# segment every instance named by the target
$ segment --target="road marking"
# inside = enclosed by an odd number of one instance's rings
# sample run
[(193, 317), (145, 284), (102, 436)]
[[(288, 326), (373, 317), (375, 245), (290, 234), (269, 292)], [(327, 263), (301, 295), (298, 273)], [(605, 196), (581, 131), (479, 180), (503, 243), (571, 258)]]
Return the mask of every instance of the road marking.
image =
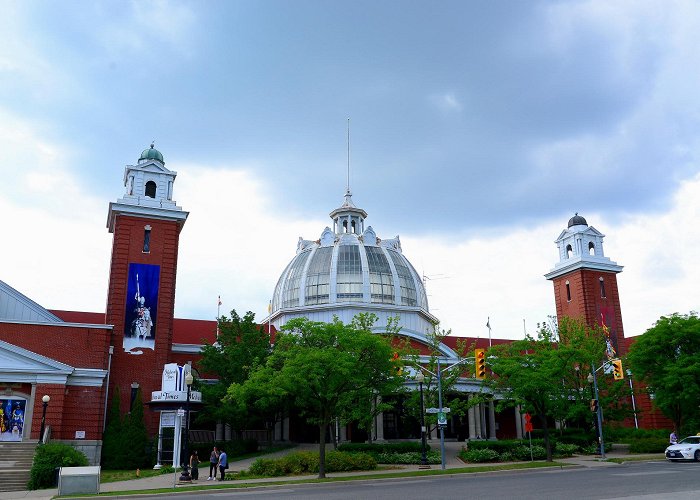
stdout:
[(376, 483), (372, 483), (371, 486), (380, 487), (396, 485), (408, 485), (422, 483), (430, 483), (435, 481), (431, 480), (423, 479), (425, 480), (420, 480), (398, 481), (381, 481)]
[(676, 470), (664, 470), (662, 471), (639, 472), (621, 473), (613, 473), (610, 475), (617, 476), (634, 476), (651, 475), (670, 474), (674, 474), (680, 472)]
[(208, 496), (228, 496), (226, 497), (237, 495), (269, 495), (273, 493), (291, 493), (296, 491), (293, 489), (273, 489), (271, 488), (264, 491), (236, 491), (228, 490), (224, 493), (218, 493), (207, 495)]

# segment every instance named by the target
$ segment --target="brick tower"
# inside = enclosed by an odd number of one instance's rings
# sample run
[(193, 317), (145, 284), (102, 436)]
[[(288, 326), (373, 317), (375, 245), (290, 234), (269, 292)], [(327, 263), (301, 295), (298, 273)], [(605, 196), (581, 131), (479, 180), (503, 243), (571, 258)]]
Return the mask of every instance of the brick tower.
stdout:
[(559, 236), (555, 242), (559, 251), (559, 261), (545, 277), (553, 282), (557, 317), (568, 316), (574, 318), (583, 318), (588, 325), (598, 325), (607, 327), (612, 345), (619, 355), (626, 344), (622, 341), (624, 334), (616, 276), (624, 268), (604, 255), (603, 248), (604, 235), (588, 224), (584, 218), (576, 214), (568, 222), (568, 226)]
[[(150, 401), (151, 391), (160, 390), (162, 368), (168, 362), (172, 344), (174, 307), (179, 236), (188, 214), (171, 199), (176, 173), (165, 168), (163, 155), (151, 143), (151, 148), (143, 151), (136, 165), (126, 165), (124, 175), (125, 195), (109, 205), (107, 226), (113, 237), (106, 315), (106, 323), (114, 326), (111, 341), (114, 350), (110, 376), (110, 403), (116, 387), (120, 389), (122, 413), (129, 411), (137, 388), (141, 388), (144, 402)], [(158, 430), (158, 414), (145, 408), (145, 421), (151, 435)]]

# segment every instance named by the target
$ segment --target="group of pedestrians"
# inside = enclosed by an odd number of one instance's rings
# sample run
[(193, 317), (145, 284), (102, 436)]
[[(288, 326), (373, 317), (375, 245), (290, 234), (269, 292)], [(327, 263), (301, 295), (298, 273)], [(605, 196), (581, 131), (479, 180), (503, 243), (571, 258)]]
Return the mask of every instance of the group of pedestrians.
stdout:
[[(223, 481), (225, 477), (225, 472), (228, 467), (228, 458), (226, 453), (223, 449), (219, 450), (217, 447), (213, 447), (210, 456), (210, 465), (208, 481), (217, 480), (217, 470), (219, 473), (219, 481)], [(198, 456), (198, 452), (196, 450), (191, 453), (189, 467), (190, 465), (191, 476), (192, 480), (198, 480), (198, 469), (200, 461)]]

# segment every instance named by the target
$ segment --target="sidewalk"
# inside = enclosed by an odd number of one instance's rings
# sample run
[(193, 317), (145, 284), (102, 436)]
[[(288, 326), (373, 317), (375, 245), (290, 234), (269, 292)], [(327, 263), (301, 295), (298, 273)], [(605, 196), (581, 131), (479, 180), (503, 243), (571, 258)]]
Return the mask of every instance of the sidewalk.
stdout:
[[(145, 490), (171, 488), (179, 489), (185, 486), (196, 485), (202, 487), (213, 487), (223, 485), (218, 481), (207, 481), (208, 464), (204, 463), (205, 467), (200, 467), (200, 480), (189, 484), (177, 484), (177, 479), (181, 473), (161, 475), (139, 479), (101, 484), (100, 492), (107, 492)], [(464, 443), (449, 441), (445, 443), (446, 455), (446, 469), (477, 467), (489, 464), (467, 464), (458, 459), (457, 455)], [(25, 499), (48, 500), (57, 495), (57, 489), (48, 489), (44, 490), (0, 493), (0, 499), (4, 500)], [(575, 456), (556, 461), (579, 467), (618, 467), (615, 462), (607, 462), (592, 456)], [(384, 470), (340, 473), (329, 473), (326, 477), (369, 476), (390, 472), (411, 471), (419, 471), (419, 465), (397, 465), (393, 470)], [(288, 481), (310, 479), (316, 477), (311, 475), (302, 476), (266, 478), (245, 480), (246, 484), (262, 484), (279, 481)], [(631, 455), (624, 452), (614, 450), (607, 454), (605, 458), (641, 458), (651, 460), (664, 460), (663, 454), (643, 455)], [(306, 450), (317, 450), (319, 445), (303, 444), (296, 447), (267, 455), (264, 458), (274, 458), (282, 456), (293, 451)], [(230, 462), (229, 472), (247, 469), (258, 457)], [(439, 449), (439, 441), (433, 440), (430, 444), (433, 449)], [(431, 470), (439, 470), (441, 465), (431, 465)], [(230, 480), (225, 484), (233, 484)]]

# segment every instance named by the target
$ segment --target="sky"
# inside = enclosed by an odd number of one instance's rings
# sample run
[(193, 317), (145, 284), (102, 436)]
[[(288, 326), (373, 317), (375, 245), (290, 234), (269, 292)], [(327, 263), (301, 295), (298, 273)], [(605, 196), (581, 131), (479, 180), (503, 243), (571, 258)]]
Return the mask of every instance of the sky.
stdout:
[(220, 294), (223, 312), (251, 310), (264, 319), (278, 277), (294, 255), (299, 236), (315, 240), (332, 221), (327, 215), (342, 203), (347, 181), (347, 124), (350, 119), (350, 183), (355, 204), (369, 212), (367, 221), (383, 239), (400, 235), (404, 254), (425, 278), (431, 311), (453, 335), (485, 337), (488, 317), (495, 338), (520, 338), (556, 312), (552, 286), (544, 277), (559, 259), (554, 241), (576, 211), (605, 236), (604, 254), (625, 268), (618, 278), (625, 335), (642, 335), (661, 315), (698, 310), (700, 183), (700, 4), (694, 1), (359, 1), (313, 0), (277, 1), (0, 1), (0, 279), (49, 309), (105, 311), (111, 236), (105, 227), (109, 202), (122, 197), (124, 165), (133, 164), (152, 140), (165, 157), (166, 167), (177, 172), (173, 199), (191, 214), (181, 234), (175, 312), (177, 317), (214, 319)]

